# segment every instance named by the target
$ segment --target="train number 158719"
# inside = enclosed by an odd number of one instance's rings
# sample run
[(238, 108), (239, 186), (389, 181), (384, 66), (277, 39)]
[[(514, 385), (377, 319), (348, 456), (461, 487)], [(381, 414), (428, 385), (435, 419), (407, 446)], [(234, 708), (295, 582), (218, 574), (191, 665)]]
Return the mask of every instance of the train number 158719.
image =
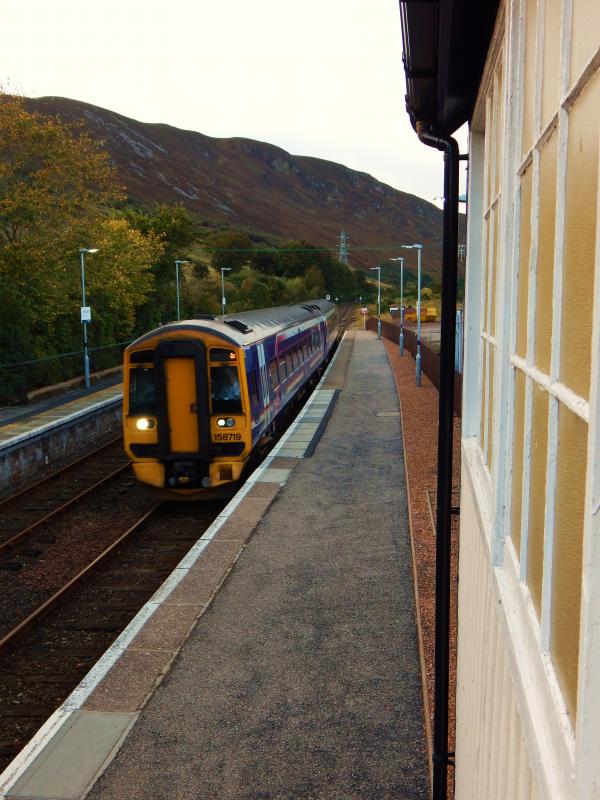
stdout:
[(242, 437), (240, 433), (231, 433), (227, 432), (221, 433), (214, 433), (214, 441), (240, 441)]

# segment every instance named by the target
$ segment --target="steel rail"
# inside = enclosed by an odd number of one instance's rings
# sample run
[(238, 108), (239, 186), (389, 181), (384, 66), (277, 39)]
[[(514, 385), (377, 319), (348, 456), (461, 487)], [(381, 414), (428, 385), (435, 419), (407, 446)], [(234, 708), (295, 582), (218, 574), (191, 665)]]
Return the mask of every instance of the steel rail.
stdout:
[(103, 477), (92, 485), (83, 490), (58, 507), (20, 531), (4, 542), (0, 543), (0, 555), (17, 545), (25, 538), (33, 533), (39, 528), (63, 512), (78, 501), (115, 477), (129, 467), (132, 462), (128, 461)]
[(61, 600), (69, 593), (92, 571), (102, 562), (110, 556), (122, 542), (142, 527), (147, 520), (163, 505), (162, 501), (156, 503), (136, 522), (131, 526), (89, 564), (72, 578), (36, 609), (32, 612), (0, 640), (0, 655), (23, 635), (39, 620), (44, 616)]
[(60, 477), (64, 473), (76, 466), (83, 463), (94, 456), (99, 454), (113, 445), (122, 439), (122, 435), (120, 435), (110, 441), (70, 463), (62, 467), (57, 471), (7, 497), (0, 500), (0, 512), (6, 506), (29, 492), (40, 487), (56, 478)]

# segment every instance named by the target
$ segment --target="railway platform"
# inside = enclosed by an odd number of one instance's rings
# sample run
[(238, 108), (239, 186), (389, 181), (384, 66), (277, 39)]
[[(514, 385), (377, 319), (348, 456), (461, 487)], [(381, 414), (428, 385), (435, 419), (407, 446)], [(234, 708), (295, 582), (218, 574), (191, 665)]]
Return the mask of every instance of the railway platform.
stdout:
[(121, 413), (122, 382), (110, 382), (95, 389), (77, 392), (42, 402), (32, 407), (14, 409), (6, 408), (0, 410), (0, 495), (10, 487), (15, 488), (37, 474), (45, 467), (103, 437), (120, 426)]
[(405, 478), (397, 394), (383, 343), (368, 331), (347, 333), (327, 374), (290, 430), (96, 666), (0, 778), (0, 797), (102, 800), (169, 798), (345, 798), (428, 798), (429, 788)]

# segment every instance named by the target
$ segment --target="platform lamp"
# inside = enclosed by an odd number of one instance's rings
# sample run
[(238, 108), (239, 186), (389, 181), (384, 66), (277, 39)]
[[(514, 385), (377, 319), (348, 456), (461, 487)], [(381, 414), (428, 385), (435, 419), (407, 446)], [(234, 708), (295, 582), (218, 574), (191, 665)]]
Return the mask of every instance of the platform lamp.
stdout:
[(182, 265), (190, 263), (188, 260), (180, 260), (175, 260), (176, 272), (176, 306), (177, 320), (180, 321), (180, 291), (179, 268)]
[(222, 288), (221, 296), (222, 310), (222, 314), (225, 315), (225, 311), (226, 301), (224, 290), (224, 273), (229, 271), (233, 268), (229, 268), (221, 267), (221, 290)]
[(403, 245), (402, 249), (416, 249), (418, 252), (418, 265), (417, 308), (417, 344), (416, 367), (416, 386), (421, 387), (421, 286), (422, 264), (422, 244), (413, 244), (411, 245)]
[(400, 275), (400, 325), (399, 346), (400, 356), (403, 356), (404, 343), (403, 320), (404, 316), (403, 301), (403, 265), (404, 257), (389, 258), (389, 260), (394, 262), (399, 261), (401, 270)]
[(85, 272), (85, 264), (84, 257), (86, 253), (93, 254), (98, 252), (98, 248), (79, 248), (82, 291), (81, 320), (83, 327), (84, 353), (84, 360), (83, 358), (85, 387), (90, 388), (90, 366), (88, 348), (87, 326), (91, 318), (91, 308), (86, 305)]

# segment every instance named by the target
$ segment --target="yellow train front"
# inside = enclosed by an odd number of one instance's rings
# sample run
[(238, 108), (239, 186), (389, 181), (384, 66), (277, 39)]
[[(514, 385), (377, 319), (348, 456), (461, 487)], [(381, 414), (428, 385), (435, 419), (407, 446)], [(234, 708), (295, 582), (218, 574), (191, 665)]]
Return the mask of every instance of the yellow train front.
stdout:
[(173, 496), (217, 496), (237, 481), (253, 449), (273, 431), (286, 406), (318, 373), (334, 343), (337, 332), (336, 308), (325, 300), (309, 304), (219, 317), (206, 317), (165, 325), (136, 340), (126, 349), (124, 363), (123, 423), (125, 448), (139, 480)]

